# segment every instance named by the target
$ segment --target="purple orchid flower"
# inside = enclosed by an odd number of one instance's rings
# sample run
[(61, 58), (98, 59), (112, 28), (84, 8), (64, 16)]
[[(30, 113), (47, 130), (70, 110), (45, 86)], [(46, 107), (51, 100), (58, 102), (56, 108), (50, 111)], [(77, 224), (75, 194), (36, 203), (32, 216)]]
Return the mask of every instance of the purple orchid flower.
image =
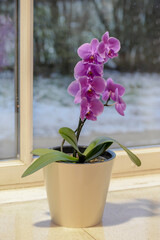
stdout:
[(120, 115), (124, 116), (124, 112), (126, 108), (126, 104), (123, 100), (119, 94), (118, 87), (115, 92), (116, 99), (115, 108)]
[(93, 77), (93, 79), (87, 78), (89, 77), (84, 76), (84, 77), (79, 78), (79, 90), (76, 95), (75, 98), (75, 103), (80, 103), (84, 97), (87, 98), (88, 101), (93, 98), (99, 99), (100, 98), (100, 94), (104, 91), (105, 87), (105, 80), (102, 78), (98, 76)]
[(113, 37), (109, 37), (109, 32), (107, 32), (102, 36), (102, 40), (99, 45), (98, 50), (99, 55), (103, 58), (104, 58), (105, 62), (107, 62), (109, 58), (113, 58), (118, 56), (118, 51), (119, 51), (121, 46), (120, 45), (120, 41), (117, 39)]
[(101, 64), (85, 63), (84, 63), (81, 61), (79, 61), (76, 65), (74, 69), (74, 73), (75, 79), (78, 79), (79, 77), (86, 76), (93, 78), (95, 76), (101, 76), (102, 78), (103, 72), (103, 65)]
[(116, 110), (119, 114), (123, 116), (126, 108), (126, 105), (122, 98), (123, 94), (124, 96), (125, 89), (122, 85), (114, 83), (114, 81), (109, 77), (106, 82), (103, 78), (103, 71), (104, 63), (108, 61), (108, 59), (118, 56), (118, 52), (120, 49), (120, 44), (119, 40), (113, 37), (109, 37), (109, 33), (107, 31), (102, 37), (102, 41), (99, 43), (98, 39), (93, 39), (90, 43), (86, 43), (80, 46), (77, 51), (79, 56), (82, 60), (77, 63), (74, 69), (74, 74), (75, 80), (69, 85), (68, 90), (69, 94), (75, 97), (74, 102), (81, 104), (81, 109), (80, 116), (81, 120), (87, 119), (95, 121), (98, 115), (103, 112), (104, 105), (101, 100), (102, 95), (102, 100), (106, 102), (105, 106), (107, 106), (110, 99), (114, 101), (115, 106)]
[(84, 76), (79, 78), (78, 81), (76, 80), (71, 83), (68, 88), (68, 92), (73, 96), (75, 96), (75, 103), (80, 103), (85, 96), (88, 100), (92, 98), (96, 98), (98, 99), (100, 98), (100, 94), (103, 93), (103, 92), (105, 88), (105, 80), (102, 78), (98, 76), (96, 76), (92, 79), (94, 80), (87, 78), (89, 77)]
[(86, 62), (94, 63), (98, 64), (96, 63), (102, 63), (104, 61), (102, 57), (99, 56), (101, 55), (99, 55), (97, 50), (99, 45), (99, 43), (98, 39), (94, 38), (96, 39), (92, 39), (91, 43), (86, 43), (82, 45), (78, 48), (77, 52), (80, 58)]
[(95, 121), (97, 120), (97, 116), (101, 114), (103, 112), (104, 106), (101, 101), (97, 99), (93, 99), (89, 102), (88, 103), (87, 98), (83, 98), (83, 99), (81, 103), (81, 110), (80, 115), (82, 122), (85, 118), (89, 120)]
[(122, 85), (114, 83), (114, 81), (110, 78), (108, 78), (106, 82), (106, 86), (105, 90), (102, 95), (102, 99), (103, 101), (107, 101), (110, 97), (113, 101), (117, 101), (116, 100), (115, 92), (117, 88), (118, 90), (118, 92), (119, 96), (123, 96), (125, 91), (125, 89)]

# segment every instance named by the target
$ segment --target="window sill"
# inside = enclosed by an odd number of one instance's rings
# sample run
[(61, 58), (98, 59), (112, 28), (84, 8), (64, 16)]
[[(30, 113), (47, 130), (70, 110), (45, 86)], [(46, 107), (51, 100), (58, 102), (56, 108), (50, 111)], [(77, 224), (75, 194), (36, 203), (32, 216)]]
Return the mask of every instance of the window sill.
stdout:
[(9, 240), (13, 239), (20, 240), (27, 240), (36, 239), (43, 240), (47, 239), (62, 240), (74, 239), (81, 240), (97, 240), (118, 239), (121, 235), (121, 239), (140, 240), (150, 239), (155, 240), (160, 239), (160, 230), (159, 226), (160, 216), (160, 205), (158, 192), (160, 191), (160, 181), (159, 175), (135, 177), (116, 179), (112, 179), (109, 193), (108, 194), (107, 200), (102, 221), (99, 225), (89, 228), (81, 228), (69, 229), (55, 225), (50, 219), (49, 211), (44, 187), (12, 190), (4, 190), (0, 192), (0, 197), (1, 201), (0, 208), (0, 235), (2, 239)]
[[(160, 186), (160, 174), (148, 174), (150, 175), (146, 175), (118, 178), (112, 178), (110, 184), (109, 190), (110, 192), (115, 191), (120, 191), (132, 189), (144, 188), (151, 187)], [(32, 201), (38, 200), (45, 199), (47, 198), (45, 188), (44, 186), (39, 186), (37, 187), (17, 188), (18, 189), (2, 190), (0, 192), (0, 204), (17, 202)]]

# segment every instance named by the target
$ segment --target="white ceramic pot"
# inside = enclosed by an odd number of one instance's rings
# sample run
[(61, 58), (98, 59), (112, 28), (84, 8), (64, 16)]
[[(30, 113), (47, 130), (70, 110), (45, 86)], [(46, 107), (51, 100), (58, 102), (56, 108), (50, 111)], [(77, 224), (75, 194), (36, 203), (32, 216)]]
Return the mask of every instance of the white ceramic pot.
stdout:
[(101, 221), (106, 201), (107, 193), (109, 185), (115, 153), (111, 151), (107, 151), (105, 155), (111, 158), (103, 162), (94, 163), (78, 164), (56, 162), (49, 165), (44, 168), (45, 181), (51, 217), (54, 223), (66, 227), (88, 227), (96, 225)]

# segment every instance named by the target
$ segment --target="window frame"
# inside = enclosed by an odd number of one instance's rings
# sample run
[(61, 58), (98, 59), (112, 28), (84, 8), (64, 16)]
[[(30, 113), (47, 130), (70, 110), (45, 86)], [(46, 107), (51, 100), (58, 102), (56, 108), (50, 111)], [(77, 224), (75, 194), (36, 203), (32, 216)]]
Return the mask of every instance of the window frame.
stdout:
[(6, 188), (7, 185), (12, 185), (12, 186), (16, 185), (27, 184), (33, 182), (39, 182), (43, 180), (42, 173), (38, 173), (34, 175), (29, 178), (22, 179), (21, 176), (25, 169), (30, 164), (32, 160), (32, 156), (30, 153), (33, 148), (33, 108), (32, 104), (33, 100), (33, 0), (19, 0), (20, 8), (19, 19), (20, 24), (19, 29), (20, 33), (20, 38), (19, 45), (20, 49), (19, 54), (19, 66), (20, 96), (20, 141), (20, 145), (19, 152), (20, 150), (20, 155), (19, 159), (1, 160), (0, 165), (0, 189)]
[[(4, 160), (0, 161), (0, 189), (13, 188), (41, 185), (43, 184), (43, 175), (41, 170), (32, 175), (25, 178), (21, 178), (22, 174), (29, 165), (33, 159), (32, 154), (30, 153), (33, 148), (33, 0), (19, 0), (20, 6), (20, 63), (20, 69), (19, 73), (20, 81), (20, 158), (16, 159)], [(156, 173), (160, 173), (160, 146), (150, 146), (146, 147), (132, 148), (132, 151), (139, 156), (142, 162), (142, 166), (139, 168), (134, 165), (131, 161), (128, 161), (128, 156), (122, 151), (116, 151), (117, 158), (114, 164), (113, 173), (113, 177), (122, 177), (130, 175), (135, 175)]]

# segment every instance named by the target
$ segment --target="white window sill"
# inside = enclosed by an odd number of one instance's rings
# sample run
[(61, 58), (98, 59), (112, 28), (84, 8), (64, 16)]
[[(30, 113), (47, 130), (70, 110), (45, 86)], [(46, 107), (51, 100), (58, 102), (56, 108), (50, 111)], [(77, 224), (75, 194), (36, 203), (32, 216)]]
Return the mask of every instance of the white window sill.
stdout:
[[(151, 174), (147, 175), (144, 175), (131, 177), (117, 178), (112, 178), (110, 184), (109, 191), (121, 191), (125, 190), (142, 188), (160, 186), (160, 174)], [(37, 200), (45, 199), (47, 198), (45, 189), (44, 185), (39, 187), (34, 187), (15, 189), (5, 190), (1, 190), (0, 193), (0, 204), (18, 202), (30, 201)]]
[(13, 190), (4, 190), (0, 191), (0, 197), (1, 201), (0, 208), (0, 239), (11, 240), (38, 240), (69, 240), (73, 239), (82, 240), (106, 240), (111, 239), (116, 240), (120, 238), (122, 240), (155, 240), (160, 239), (160, 230), (159, 226), (160, 218), (160, 201), (159, 197), (160, 187), (160, 175), (144, 175), (146, 176), (116, 179), (112, 179), (110, 187), (110, 192), (108, 193), (107, 200), (102, 221), (101, 223), (94, 227), (88, 228), (81, 228), (69, 229), (55, 225), (50, 219), (49, 210), (44, 187), (29, 188)]

